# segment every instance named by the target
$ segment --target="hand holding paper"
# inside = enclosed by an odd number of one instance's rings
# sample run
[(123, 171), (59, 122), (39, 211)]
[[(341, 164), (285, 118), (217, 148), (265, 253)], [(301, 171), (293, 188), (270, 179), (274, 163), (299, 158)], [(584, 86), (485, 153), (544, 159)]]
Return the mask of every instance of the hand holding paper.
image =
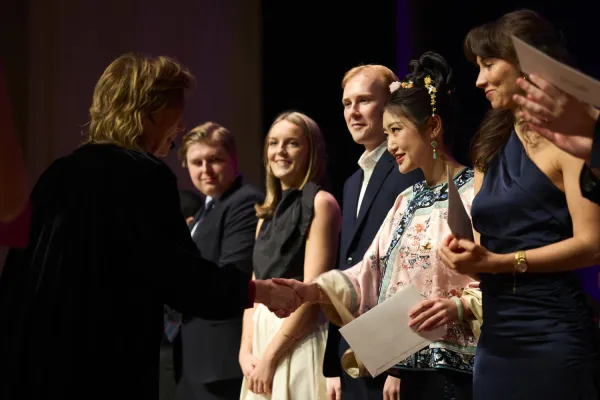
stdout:
[(583, 102), (600, 107), (600, 81), (597, 80), (573, 68), (554, 59), (516, 37), (512, 36), (513, 43), (519, 62), (521, 69), (528, 74), (534, 74), (544, 79), (558, 88)]
[(522, 111), (519, 116), (528, 124), (530, 128), (548, 139), (565, 152), (587, 161), (590, 157), (594, 126), (600, 115), (600, 111), (586, 103), (600, 105), (600, 82), (573, 69), (553, 59), (517, 38), (513, 36), (513, 41), (522, 69), (530, 74), (529, 81), (519, 78), (516, 82), (527, 95), (514, 94), (514, 101), (520, 106)]
[(347, 341), (357, 357), (364, 365), (370, 374), (374, 377), (379, 375), (407, 357), (445, 335), (445, 326), (429, 331), (416, 332), (417, 327), (409, 328), (409, 310), (421, 302), (423, 298), (415, 286), (411, 285), (401, 289), (388, 299), (341, 328), (340, 332)]

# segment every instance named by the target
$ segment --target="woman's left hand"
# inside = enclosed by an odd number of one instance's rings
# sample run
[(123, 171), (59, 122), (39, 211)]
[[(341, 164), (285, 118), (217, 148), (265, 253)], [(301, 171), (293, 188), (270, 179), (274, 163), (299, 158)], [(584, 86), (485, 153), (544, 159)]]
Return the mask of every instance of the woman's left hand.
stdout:
[(437, 253), (446, 267), (453, 269), (462, 274), (478, 273), (485, 272), (500, 272), (495, 270), (497, 262), (497, 254), (490, 252), (484, 247), (466, 239), (460, 239), (451, 234), (443, 241), (442, 246)]
[(272, 384), (276, 368), (276, 363), (271, 359), (266, 357), (262, 357), (256, 366), (249, 379), (249, 390), (256, 394), (265, 394), (270, 395), (272, 390)]
[(424, 300), (410, 310), (409, 311), (409, 327), (417, 326), (417, 332), (432, 330), (458, 320), (458, 309), (456, 303), (453, 299), (437, 298)]

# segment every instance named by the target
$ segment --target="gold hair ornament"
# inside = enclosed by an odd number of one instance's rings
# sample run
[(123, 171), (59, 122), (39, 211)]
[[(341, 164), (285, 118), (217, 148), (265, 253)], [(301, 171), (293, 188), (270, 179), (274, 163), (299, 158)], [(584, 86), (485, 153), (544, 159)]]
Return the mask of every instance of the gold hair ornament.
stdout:
[[(424, 86), (428, 91), (431, 98), (432, 115), (435, 115), (436, 109), (436, 97), (437, 89), (433, 85), (433, 81), (429, 75), (424, 78)], [(390, 94), (401, 88), (403, 89), (410, 88), (414, 88), (414, 83), (411, 79), (410, 80), (401, 82), (397, 81), (393, 82), (389, 85)]]

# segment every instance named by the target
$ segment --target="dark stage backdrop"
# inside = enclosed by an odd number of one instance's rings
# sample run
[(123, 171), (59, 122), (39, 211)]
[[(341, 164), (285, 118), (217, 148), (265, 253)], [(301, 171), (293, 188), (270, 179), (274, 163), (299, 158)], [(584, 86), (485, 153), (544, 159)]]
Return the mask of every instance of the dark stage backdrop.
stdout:
[(294, 109), (305, 113), (319, 124), (326, 140), (328, 159), (328, 169), (334, 195), (340, 199), (344, 181), (358, 167), (357, 160), (364, 149), (354, 143), (346, 127), (343, 116), (341, 81), (345, 72), (357, 64), (378, 63), (395, 69), (396, 57), (396, 0), (386, 0), (368, 2), (317, 1), (313, 0), (297, 1), (263, 0), (262, 5), (263, 41), (262, 67), (263, 75), (263, 138), (277, 113), (289, 109)]
[(329, 162), (329, 172), (335, 196), (340, 198), (345, 179), (358, 168), (357, 161), (363, 149), (352, 141), (343, 119), (340, 82), (345, 71), (356, 65), (364, 63), (378, 63), (391, 67), (401, 78), (405, 74), (408, 61), (427, 50), (434, 50), (447, 58), (455, 73), (463, 123), (463, 133), (452, 150), (459, 161), (469, 164), (468, 150), (473, 136), (488, 106), (484, 96), (475, 86), (477, 68), (466, 61), (462, 51), (462, 41), (470, 28), (518, 8), (531, 8), (546, 16), (565, 33), (569, 46), (582, 70), (600, 78), (597, 36), (597, 19), (589, 7), (595, 2), (579, 0), (552, 4), (546, 1), (495, 1), (461, 2), (405, 0), (357, 1), (321, 1), (307, 0), (301, 2), (262, 0), (263, 137), (274, 117), (281, 111), (292, 108), (306, 113), (319, 123), (326, 139)]

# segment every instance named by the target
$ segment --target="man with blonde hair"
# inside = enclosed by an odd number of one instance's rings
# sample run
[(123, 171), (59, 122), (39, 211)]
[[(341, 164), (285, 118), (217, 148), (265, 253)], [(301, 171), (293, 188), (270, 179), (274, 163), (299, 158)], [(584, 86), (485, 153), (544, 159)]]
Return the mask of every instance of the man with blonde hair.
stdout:
[[(400, 175), (393, 156), (387, 152), (387, 142), (383, 127), (383, 108), (390, 95), (389, 85), (398, 79), (390, 69), (381, 65), (361, 65), (347, 71), (342, 81), (344, 116), (349, 131), (354, 141), (364, 147), (365, 151), (358, 161), (359, 168), (345, 183), (343, 193), (342, 228), (339, 258), (340, 262), (339, 269), (346, 269), (361, 261), (398, 195), (411, 185), (423, 179), (420, 170), (406, 175)], [(328, 380), (328, 392), (329, 400), (350, 399), (362, 400), (369, 399), (381, 400), (384, 396), (384, 385), (387, 398), (397, 398), (399, 391), (399, 380), (391, 376), (386, 378), (385, 374), (375, 379), (367, 378), (354, 379), (345, 373), (341, 366), (341, 357), (349, 346), (339, 334), (338, 327), (330, 326), (323, 370)]]
[[(220, 266), (237, 265), (250, 279), (253, 271), (252, 260), (257, 222), (255, 205), (264, 202), (264, 196), (259, 190), (244, 182), (239, 174), (235, 139), (231, 132), (222, 126), (213, 122), (208, 122), (194, 128), (184, 136), (179, 154), (183, 166), (188, 169), (193, 184), (206, 198), (204, 205), (189, 224), (191, 235), (202, 256)], [(225, 321), (215, 324), (213, 318), (207, 319), (184, 314), (181, 332), (182, 376), (178, 386), (177, 400), (203, 399), (208, 400), (239, 400), (243, 376), (238, 360), (242, 329), (242, 312), (234, 316), (223, 315)]]
[(207, 318), (221, 319), (238, 315), (256, 302), (261, 302), (285, 315), (299, 307), (300, 300), (293, 290), (265, 281), (249, 282), (249, 277), (234, 264), (222, 266), (202, 257), (191, 238), (180, 211), (176, 177), (159, 157), (164, 156), (183, 127), (181, 123), (185, 92), (193, 85), (193, 77), (181, 64), (170, 58), (128, 54), (118, 58), (107, 67), (96, 85), (90, 110), (89, 136), (84, 145), (52, 164), (38, 180), (30, 197), (32, 215), (28, 246), (23, 249), (10, 249), (0, 281), (0, 398), (37, 400), (57, 398), (109, 399), (113, 398), (156, 399), (158, 395), (159, 354), (164, 303), (182, 312)]

